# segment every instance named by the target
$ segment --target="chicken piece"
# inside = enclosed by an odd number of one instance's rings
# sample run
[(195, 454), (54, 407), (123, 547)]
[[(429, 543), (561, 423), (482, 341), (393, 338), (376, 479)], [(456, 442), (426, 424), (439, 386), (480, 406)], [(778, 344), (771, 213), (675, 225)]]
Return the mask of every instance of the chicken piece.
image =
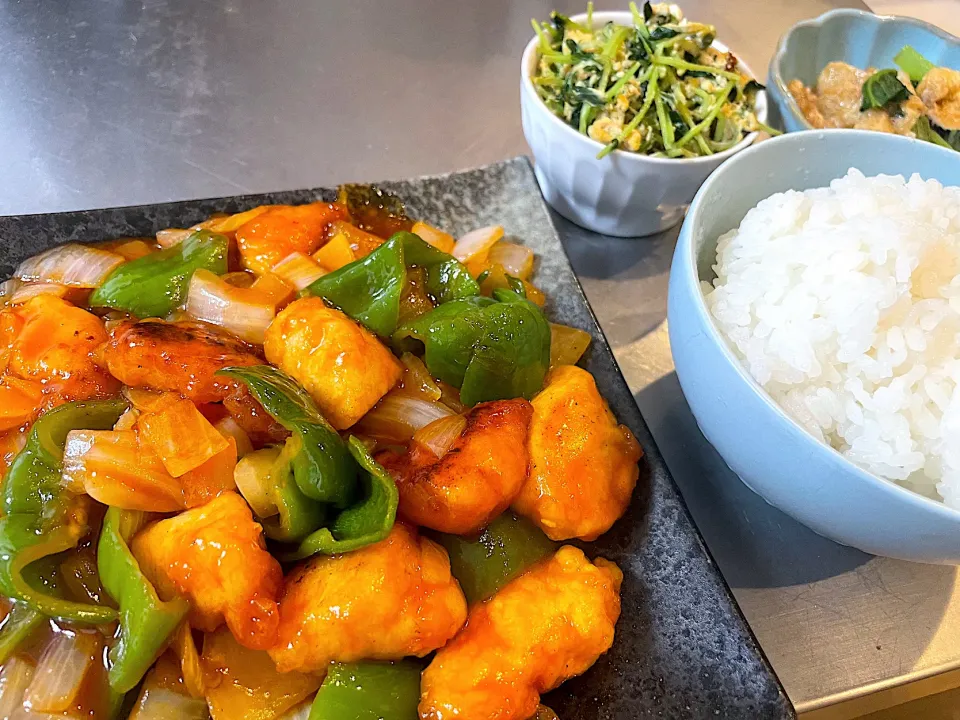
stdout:
[(286, 712), (316, 692), (323, 680), (322, 676), (292, 672), (280, 673), (266, 652), (247, 649), (238, 645), (230, 633), (222, 629), (204, 636), (202, 655), (200, 662), (206, 686), (204, 694), (213, 720), (276, 720), (282, 717), (292, 717)]
[(101, 349), (101, 358), (113, 375), (127, 386), (179, 393), (197, 403), (218, 402), (234, 390), (236, 384), (232, 379), (214, 375), (218, 370), (230, 366), (250, 366), (264, 363), (249, 346), (202, 323), (186, 322), (169, 323), (157, 320), (147, 320), (142, 322), (122, 324), (113, 330), (110, 341)]
[(878, 108), (874, 108), (859, 113), (859, 117), (852, 127), (856, 129), (869, 130), (878, 132), (895, 133), (895, 129), (890, 116), (885, 109)]
[(788, 89), (796, 102), (808, 123), (815, 128), (822, 128), (826, 127), (826, 122), (817, 104), (817, 96), (815, 91), (807, 87), (798, 79), (794, 79), (789, 82)]
[(101, 399), (113, 396), (119, 391), (120, 384), (95, 363), (94, 352), (107, 338), (103, 323), (98, 317), (53, 295), (41, 295), (33, 298), (17, 309), (4, 310), (0, 325), (3, 329), (0, 351), (5, 357), (6, 373), (12, 376), (42, 384), (42, 400), (37, 407), (38, 413), (69, 401)]
[(207, 504), (150, 525), (134, 537), (132, 550), (142, 568), (165, 599), (178, 593), (188, 597), (192, 606), (190, 623), (194, 627), (211, 633), (224, 621), (239, 643), (251, 649), (265, 649), (274, 645), (276, 638), (279, 616), (276, 599), (281, 589), (283, 577), (280, 565), (265, 549), (261, 526), (253, 520), (250, 509), (241, 497), (233, 492), (226, 492)]
[(467, 611), (465, 598), (456, 580), (451, 576), (448, 556), (443, 548), (430, 540), (419, 536), (414, 528), (398, 522), (385, 540), (350, 553), (327, 557), (317, 556), (296, 568), (286, 579), (280, 606), (279, 642), (270, 652), (280, 671), (319, 672), (331, 661), (391, 660), (409, 656), (423, 656), (444, 645), (463, 626)]
[(817, 106), (825, 121), (824, 128), (853, 128), (860, 119), (860, 107), (862, 100), (862, 85), (873, 72), (872, 70), (862, 70), (842, 62), (831, 62), (822, 70), (817, 83)]
[(276, 206), (258, 215), (237, 229), (235, 236), (244, 266), (260, 275), (272, 270), (275, 265), (295, 251), (309, 255), (320, 247), (327, 238), (329, 227), (334, 221), (348, 219), (346, 208), (334, 203), (317, 202), (298, 206)]
[(917, 87), (917, 93), (924, 104), (931, 119), (939, 126), (947, 130), (960, 130), (960, 71), (942, 67), (936, 67), (927, 72)]
[(620, 614), (619, 590), (623, 575), (616, 565), (601, 558), (591, 563), (578, 548), (566, 546), (502, 588), (490, 600), (473, 606), (464, 629), (451, 642), (439, 651), (422, 676), (419, 712), (421, 720), (441, 720), (457, 717), (473, 720), (525, 720), (534, 716), (541, 694), (586, 671), (613, 644), (615, 624)]
[(261, 403), (252, 396), (246, 386), (242, 384), (238, 384), (224, 397), (223, 405), (249, 439), (253, 447), (258, 449), (271, 444), (282, 444), (291, 433), (266, 412)]
[(526, 478), (528, 454), (526, 447), (528, 429), (533, 410), (529, 402), (520, 398), (479, 404), (466, 415), (467, 424), (463, 434), (441, 460), (427, 448), (415, 443), (402, 455), (389, 450), (379, 454), (377, 459), (395, 477), (400, 495), (399, 512), (410, 522), (446, 533), (471, 534), (478, 532), (510, 505)]
[(543, 390), (532, 401), (534, 411), (528, 438), (530, 473), (513, 506), (517, 512), (530, 518), (553, 540), (576, 538), (591, 541), (607, 531), (626, 510), (639, 475), (638, 461), (643, 454), (638, 442), (626, 427), (619, 425), (598, 391), (593, 377), (582, 368), (567, 365), (549, 371)]
[(353, 425), (364, 415), (401, 379), (402, 367), (389, 350), (372, 334), (338, 310), (328, 307), (321, 298), (310, 297), (297, 300), (281, 312), (267, 329), (264, 348), (267, 359), (300, 382), (314, 400), (328, 421), (337, 429), (344, 429)]

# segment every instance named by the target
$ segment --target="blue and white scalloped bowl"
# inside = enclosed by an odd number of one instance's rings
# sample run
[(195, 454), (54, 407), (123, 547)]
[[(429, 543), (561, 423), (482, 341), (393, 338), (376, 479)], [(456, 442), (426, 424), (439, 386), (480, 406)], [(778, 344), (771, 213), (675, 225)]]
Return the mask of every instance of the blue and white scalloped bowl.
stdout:
[(859, 68), (881, 68), (894, 67), (893, 58), (903, 46), (910, 45), (935, 64), (960, 69), (960, 39), (930, 24), (909, 18), (876, 15), (861, 10), (840, 9), (828, 12), (814, 19), (798, 23), (782, 36), (769, 68), (768, 93), (780, 115), (786, 130), (792, 132), (811, 128), (787, 88), (788, 81), (798, 79), (808, 86), (814, 85), (822, 69), (831, 61), (841, 61)]

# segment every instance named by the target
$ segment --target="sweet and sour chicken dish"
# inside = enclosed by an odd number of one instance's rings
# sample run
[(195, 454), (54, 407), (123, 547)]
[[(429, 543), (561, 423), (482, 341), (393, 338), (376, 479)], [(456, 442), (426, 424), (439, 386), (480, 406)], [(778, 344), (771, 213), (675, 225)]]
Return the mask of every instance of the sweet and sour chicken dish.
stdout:
[(620, 610), (621, 569), (566, 542), (598, 539), (626, 511), (638, 478), (639, 444), (611, 413), (590, 374), (576, 365), (590, 342), (586, 332), (546, 321), (543, 294), (532, 282), (534, 252), (505, 238), (502, 227), (484, 227), (458, 238), (409, 218), (400, 200), (369, 186), (344, 186), (334, 203), (258, 207), (150, 237), (58, 246), (24, 261), (0, 289), (0, 469), (3, 475), (0, 526), (0, 717), (258, 720), (519, 720), (555, 718), (539, 696), (584, 671), (611, 647)]

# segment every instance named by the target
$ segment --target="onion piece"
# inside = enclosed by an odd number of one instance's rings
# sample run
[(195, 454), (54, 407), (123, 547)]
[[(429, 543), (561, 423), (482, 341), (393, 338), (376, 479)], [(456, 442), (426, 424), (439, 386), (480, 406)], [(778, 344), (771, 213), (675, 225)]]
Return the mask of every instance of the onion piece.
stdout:
[(410, 231), (432, 246), (446, 253), (451, 254), (455, 245), (455, 238), (439, 229), (422, 222), (416, 222)]
[(190, 282), (186, 307), (186, 312), (196, 319), (222, 327), (243, 340), (256, 344), (263, 344), (265, 331), (276, 315), (275, 307), (257, 294), (245, 289), (231, 286), (210, 271), (201, 269), (194, 272)]
[(257, 279), (253, 273), (245, 271), (230, 272), (219, 277), (222, 281), (232, 286), (245, 289), (251, 287)]
[(11, 297), (17, 290), (22, 285), (21, 281), (15, 278), (10, 278), (0, 283), (0, 297), (5, 299)]
[(35, 668), (30, 662), (19, 656), (13, 656), (6, 661), (0, 671), (0, 718), (9, 718), (14, 717), (16, 712), (22, 708), (25, 693), (35, 675)]
[(490, 249), (505, 235), (502, 226), (489, 226), (471, 231), (459, 239), (454, 246), (452, 254), (458, 260), (466, 265), (472, 274), (477, 275), (484, 269)]
[(166, 249), (176, 246), (196, 231), (192, 228), (188, 229), (172, 228), (159, 231), (156, 236), (157, 243), (161, 248)]
[(258, 518), (266, 518), (271, 517), (279, 513), (279, 509), (271, 494), (274, 484), (272, 477), (275, 468), (280, 460), (282, 450), (278, 447), (268, 447), (245, 455), (237, 464), (234, 473), (234, 479), (238, 489), (253, 511)]
[(169, 720), (173, 718), (180, 720), (209, 720), (209, 714), (207, 704), (203, 698), (194, 698), (166, 688), (154, 685), (148, 687), (145, 683), (137, 706), (131, 714), (128, 720)]
[(128, 407), (123, 413), (114, 425), (113, 430), (118, 431), (133, 430), (135, 427), (140, 415), (140, 411), (134, 407)]
[(442, 392), (436, 381), (431, 375), (421, 359), (409, 352), (404, 352), (400, 359), (405, 368), (401, 382), (404, 393), (422, 396), (428, 400), (435, 402), (441, 400)]
[(83, 430), (68, 432), (63, 459), (62, 479), (64, 487), (74, 492), (84, 492), (103, 504), (127, 509), (160, 512), (173, 512), (185, 508), (181, 484), (167, 472), (159, 458), (148, 448), (140, 445), (135, 431), (95, 431)]
[(149, 445), (158, 456), (169, 474), (177, 478), (199, 467), (229, 447), (227, 439), (223, 437), (189, 399), (181, 399), (155, 411), (143, 414), (138, 421), (139, 441)]
[(166, 407), (180, 400), (182, 396), (177, 393), (156, 391), (144, 388), (124, 386), (121, 390), (121, 393), (136, 410), (143, 412), (153, 412)]
[(126, 261), (121, 255), (97, 248), (75, 243), (69, 243), (43, 252), (22, 262), (15, 273), (15, 277), (28, 282), (51, 282), (72, 287), (97, 288), (114, 269)]
[(529, 278), (533, 271), (534, 259), (534, 253), (532, 249), (518, 244), (501, 241), (492, 246), (487, 259), (488, 264), (500, 264), (509, 275), (525, 280)]
[(324, 269), (331, 272), (351, 263), (355, 260), (356, 256), (347, 237), (344, 233), (336, 233), (331, 239), (312, 255), (313, 259)]
[(590, 345), (592, 338), (590, 334), (580, 329), (557, 324), (550, 323), (551, 335), (550, 358), (550, 369), (562, 365), (575, 365)]
[(25, 303), (34, 297), (41, 295), (52, 295), (61, 298), (66, 298), (71, 291), (70, 288), (64, 285), (53, 283), (38, 282), (34, 283), (22, 283), (15, 289), (10, 297), (10, 304), (16, 305)]
[(214, 424), (214, 427), (226, 438), (232, 438), (236, 443), (238, 457), (241, 458), (253, 451), (252, 443), (247, 433), (232, 416), (228, 415)]
[(31, 710), (47, 713), (56, 713), (64, 711), (71, 707), (79, 694), (86, 673), (96, 660), (102, 646), (97, 632), (78, 632), (62, 630), (55, 635), (45, 649), (24, 697), (24, 705), (29, 704)]
[(135, 260), (150, 254), (155, 251), (146, 241), (135, 239), (113, 245), (113, 247), (103, 248), (122, 256), (127, 261)]
[(189, 622), (184, 622), (180, 625), (171, 642), (171, 648), (179, 659), (181, 674), (184, 685), (192, 697), (203, 698), (205, 689), (205, 682), (200, 661), (200, 655)]
[(313, 258), (299, 252), (294, 252), (276, 264), (273, 268), (273, 272), (285, 281), (290, 284), (299, 292), (327, 273)]
[(253, 208), (249, 210), (219, 218), (214, 218), (199, 224), (198, 229), (205, 228), (218, 233), (233, 233), (245, 224), (274, 207), (271, 205), (261, 205)]
[(453, 415), (453, 411), (445, 405), (401, 392), (394, 391), (389, 393), (369, 412), (360, 420), (356, 427), (358, 433), (386, 441), (405, 442), (410, 440), (418, 430), (436, 420)]
[(462, 435), (468, 422), (463, 415), (451, 415), (434, 421), (418, 430), (413, 437), (414, 442), (428, 449), (439, 459), (443, 458)]
[(311, 697), (300, 704), (290, 709), (280, 716), (275, 719), (277, 720), (309, 720), (314, 700), (314, 697)]
[(294, 287), (279, 276), (271, 272), (267, 272), (258, 277), (251, 287), (251, 290), (259, 294), (276, 308), (285, 304), (295, 296), (296, 292)]

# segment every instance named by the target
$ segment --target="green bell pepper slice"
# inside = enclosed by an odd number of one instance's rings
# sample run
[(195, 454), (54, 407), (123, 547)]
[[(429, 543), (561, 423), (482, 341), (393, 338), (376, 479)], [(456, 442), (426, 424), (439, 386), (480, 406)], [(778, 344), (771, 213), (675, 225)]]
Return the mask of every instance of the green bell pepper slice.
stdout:
[(301, 491), (296, 481), (293, 466), (294, 458), (301, 454), (303, 447), (303, 439), (298, 435), (292, 435), (286, 442), (266, 481), (269, 483), (268, 493), (272, 498), (279, 511), (276, 517), (265, 518), (261, 520), (265, 534), (271, 539), (283, 542), (298, 542), (322, 526), (327, 516), (325, 505), (309, 498)]
[(397, 329), (401, 299), (406, 281), (408, 267), (419, 267), (425, 270), (427, 292), (441, 304), (480, 294), (480, 288), (464, 265), (448, 254), (433, 247), (411, 232), (398, 232), (370, 254), (318, 279), (307, 288), (305, 292), (320, 297), (383, 337), (388, 337)]
[(401, 327), (393, 334), (393, 345), (400, 350), (415, 351), (419, 342), (423, 346), (425, 363), (432, 374), (441, 380), (460, 388), (462, 402), (469, 406), (486, 401), (522, 397), (530, 399), (541, 389), (549, 366), (551, 334), (549, 325), (540, 308), (517, 293), (509, 290), (496, 290), (493, 298), (472, 297), (445, 304)]
[(62, 488), (62, 457), (67, 435), (71, 430), (82, 429), (104, 430), (112, 428), (128, 405), (123, 399), (94, 402), (75, 402), (62, 405), (41, 416), (33, 426), (24, 448), (16, 457), (7, 472), (3, 487), (3, 517), (0, 521), (0, 590), (7, 596), (21, 601), (47, 616), (80, 623), (99, 624), (114, 621), (118, 614), (110, 607), (69, 601), (38, 588), (23, 575), (31, 563), (75, 547), (87, 528), (71, 519), (70, 512), (78, 497)]
[(282, 555), (283, 561), (294, 561), (317, 554), (329, 555), (353, 551), (386, 538), (395, 523), (399, 497), (397, 486), (388, 471), (375, 461), (361, 441), (351, 436), (348, 443), (350, 452), (361, 469), (361, 476), (364, 487), (364, 496), (361, 501), (338, 514), (330, 526), (320, 528), (303, 539), (296, 550)]
[(400, 232), (392, 237), (402, 239), (406, 267), (422, 267), (426, 272), (426, 290), (440, 304), (480, 295), (480, 284), (474, 279), (465, 266), (452, 256), (434, 247), (415, 234), (408, 232)]
[(345, 443), (333, 427), (326, 421), (307, 392), (294, 380), (278, 369), (268, 365), (221, 369), (217, 374), (233, 378), (243, 383), (271, 416), (300, 440), (299, 451), (292, 458), (291, 465), (297, 486), (307, 498), (344, 508), (350, 504), (356, 492), (358, 468)]
[(24, 641), (48, 619), (44, 614), (22, 602), (14, 601), (10, 610), (0, 627), (0, 666), (7, 661)]
[(468, 602), (472, 604), (489, 598), (505, 585), (532, 565), (555, 552), (557, 544), (548, 539), (533, 523), (508, 511), (492, 521), (479, 537), (473, 538), (438, 533), (433, 536), (448, 551), (452, 574), (458, 581)]
[(421, 664), (411, 659), (393, 662), (332, 663), (312, 705), (309, 720), (417, 720), (420, 696)]
[(128, 312), (140, 318), (164, 317), (185, 302), (190, 281), (196, 270), (203, 268), (221, 276), (228, 271), (228, 239), (223, 235), (199, 229), (177, 245), (123, 264), (114, 270), (91, 296), (89, 303), (91, 307), (107, 307)]
[(98, 568), (105, 590), (119, 605), (120, 630), (117, 640), (108, 655), (110, 665), (108, 679), (111, 689), (117, 693), (128, 693), (140, 682), (188, 611), (189, 606), (186, 600), (178, 597), (168, 602), (161, 601), (154, 587), (143, 573), (129, 546), (130, 539), (149, 521), (147, 513), (110, 507), (105, 516), (98, 546)]

